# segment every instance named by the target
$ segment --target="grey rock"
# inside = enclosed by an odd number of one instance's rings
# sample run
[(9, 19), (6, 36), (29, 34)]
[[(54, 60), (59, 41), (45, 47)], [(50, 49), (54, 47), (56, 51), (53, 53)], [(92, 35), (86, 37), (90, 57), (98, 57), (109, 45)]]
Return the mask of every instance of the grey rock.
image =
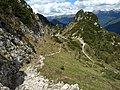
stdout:
[(10, 90), (8, 87), (4, 86), (0, 83), (0, 90)]
[(59, 82), (56, 84), (55, 84), (51, 82), (46, 78), (43, 76), (39, 74), (41, 73), (37, 73), (37, 68), (40, 67), (42, 68), (44, 62), (42, 61), (46, 58), (44, 57), (41, 55), (40, 54), (40, 58), (38, 59), (40, 59), (36, 64), (32, 65), (31, 65), (25, 70), (25, 74), (26, 72), (27, 76), (25, 76), (25, 82), (24, 80), (23, 84), (16, 88), (16, 90), (79, 90), (79, 88), (78, 84), (71, 85), (66, 83), (60, 82)]

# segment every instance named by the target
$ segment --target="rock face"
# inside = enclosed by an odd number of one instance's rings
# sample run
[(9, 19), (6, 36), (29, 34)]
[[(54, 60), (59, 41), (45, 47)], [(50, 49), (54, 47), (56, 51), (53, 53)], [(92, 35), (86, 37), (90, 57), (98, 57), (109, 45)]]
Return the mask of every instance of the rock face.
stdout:
[(9, 88), (4, 86), (0, 83), (0, 90), (11, 90)]
[(29, 42), (23, 43), (23, 41), (21, 41), (19, 37), (14, 35), (11, 35), (11, 33), (7, 32), (5, 28), (1, 27), (0, 30), (1, 35), (0, 36), (0, 49), (1, 53), (0, 54), (0, 66), (1, 64), (0, 69), (1, 69), (0, 74), (0, 82), (4, 85), (10, 87), (11, 89), (15, 89), (14, 88), (13, 86), (17, 86), (15, 84), (16, 80), (15, 80), (17, 76), (18, 71), (20, 67), (23, 63), (23, 62), (27, 62), (30, 58), (32, 58), (35, 52), (34, 53), (34, 48), (32, 48), (31, 44)]
[[(12, 90), (14, 90), (19, 84), (23, 83), (25, 74), (24, 72), (20, 72), (19, 69), (24, 63), (29, 63), (31, 59), (34, 55), (36, 53), (34, 47), (30, 42), (26, 35), (26, 34), (30, 34), (34, 35), (33, 39), (34, 37), (34, 40), (36, 35), (36, 37), (40, 37), (40, 29), (39, 25), (36, 29), (36, 26), (29, 26), (28, 28), (28, 23), (27, 25), (26, 21), (23, 21), (23, 17), (22, 16), (18, 16), (18, 11), (15, 12), (15, 11), (18, 5), (18, 9), (22, 10), (24, 11), (25, 9), (29, 11), (30, 11), (30, 7), (29, 9), (28, 6), (23, 0), (17, 1), (19, 0), (12, 0), (13, 2), (9, 1), (11, 0), (6, 0), (6, 2), (2, 1), (0, 1), (0, 81), (1, 85), (3, 85), (2, 87), (6, 86)], [(35, 23), (36, 18), (35, 20), (34, 18), (34, 22), (31, 18), (30, 22), (36, 24), (36, 25), (38, 24), (37, 22)], [(17, 78), (20, 76), (22, 76), (21, 80), (17, 80)], [(31, 12), (31, 17), (33, 13)], [(19, 82), (19, 83), (16, 82), (20, 81)], [(2, 90), (4, 90), (3, 88)], [(7, 7), (9, 8), (6, 8)]]

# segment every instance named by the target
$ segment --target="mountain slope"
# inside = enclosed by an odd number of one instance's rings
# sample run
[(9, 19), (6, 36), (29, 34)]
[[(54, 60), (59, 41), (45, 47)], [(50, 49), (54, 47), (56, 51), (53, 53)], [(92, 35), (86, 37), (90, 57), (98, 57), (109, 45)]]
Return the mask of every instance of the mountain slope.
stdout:
[[(84, 13), (83, 11), (79, 11), (76, 15), (76, 16), (73, 20), (61, 33), (65, 36), (69, 38), (76, 37), (74, 36), (78, 37), (82, 37), (87, 44), (91, 46), (91, 47), (96, 49), (95, 53), (96, 52), (98, 51), (98, 50), (102, 52), (106, 52), (110, 54), (115, 53), (113, 52), (117, 50), (115, 49), (120, 47), (119, 46), (118, 42), (119, 44), (120, 40), (119, 35), (117, 35), (113, 33), (111, 33), (107, 31), (99, 25), (98, 20), (98, 19), (93, 13), (87, 12)], [(106, 57), (103, 57), (102, 55), (102, 58), (98, 57), (96, 57), (101, 59), (103, 58), (105, 60)], [(73, 25), (72, 28), (67, 28), (72, 26), (70, 25)], [(117, 52), (119, 52), (119, 50), (118, 48)], [(106, 62), (110, 63), (110, 61), (108, 61)], [(104, 44), (99, 44), (99, 43), (103, 43)], [(73, 23), (75, 24), (70, 24)], [(107, 47), (112, 47), (110, 48)], [(113, 61), (112, 58), (111, 60)], [(109, 58), (108, 60), (110, 60)], [(119, 53), (118, 54), (119, 56)], [(99, 54), (98, 55), (99, 57)], [(114, 57), (114, 54), (113, 55)], [(119, 59), (118, 60), (119, 62)]]
[[(18, 11), (15, 11), (17, 6), (19, 7), (20, 11), (23, 11), (27, 9), (28, 11), (32, 9), (27, 8), (27, 7), (23, 1), (21, 1), (21, 3), (17, 1), (11, 0), (6, 0), (6, 2), (4, 1), (0, 1), (0, 35), (0, 65), (1, 63), (0, 70), (0, 83), (5, 86), (8, 87), (13, 90), (17, 86), (22, 83), (23, 83), (24, 79), (25, 78), (20, 78), (22, 79), (20, 80), (19, 81), (18, 79), (19, 83), (16, 83), (17, 81), (17, 76), (18, 78), (20, 74), (24, 77), (25, 73), (24, 72), (20, 72), (19, 69), (23, 63), (30, 62), (30, 58), (32, 58), (35, 53), (35, 51), (32, 45), (26, 37), (26, 33), (29, 33), (33, 31), (31, 29), (30, 31), (26, 25), (33, 23), (35, 22), (31, 20), (25, 21), (24, 19), (23, 21), (23, 16), (18, 16)], [(20, 10), (21, 4), (25, 6), (25, 9), (21, 8)], [(33, 28), (31, 26), (31, 24), (29, 28)], [(25, 13), (26, 15), (30, 13)], [(28, 15), (31, 16), (31, 15), (32, 14)], [(27, 22), (30, 21), (30, 23)], [(7, 7), (9, 8), (6, 8)]]
[[(7, 1), (0, 0), (0, 90), (4, 90), (5, 87), (10, 89), (13, 90), (17, 87), (24, 82), (24, 78), (26, 75), (27, 74), (23, 71), (19, 71), (19, 70), (24, 64), (26, 65), (30, 63), (33, 59), (34, 55), (37, 54), (36, 49), (34, 45), (35, 42), (38, 41), (38, 38), (42, 37), (42, 32), (45, 31), (47, 26), (43, 26), (43, 24), (38, 17), (38, 16), (33, 13), (31, 8), (23, 1), (25, 0), (5, 0)], [(41, 27), (42, 26), (44, 27)], [(3, 89), (2, 88), (3, 86)]]
[[(81, 10), (76, 15), (72, 21), (64, 28), (57, 31), (59, 32), (54, 33), (53, 38), (53, 39), (61, 45), (61, 49), (59, 53), (53, 54), (49, 55), (51, 56), (46, 56), (45, 64), (42, 69), (38, 68), (38, 71), (41, 71), (42, 74), (46, 76), (51, 80), (54, 80), (54, 82), (62, 81), (70, 83), (78, 83), (81, 88), (85, 90), (109, 90), (111, 89), (118, 90), (120, 89), (119, 85), (120, 75), (120, 49), (120, 43), (119, 45), (120, 40), (120, 36), (114, 33), (111, 33), (107, 31), (99, 25), (98, 20), (98, 19), (93, 13), (89, 12), (85, 12)], [(58, 52), (60, 47), (56, 49)], [(55, 53), (54, 50), (53, 53)]]
[[(79, 89), (78, 85), (72, 85), (62, 83), (54, 84), (52, 83), (47, 79), (43, 76), (38, 74), (36, 70), (36, 69), (39, 65), (40, 67), (45, 64), (42, 63), (43, 58), (42, 53), (43, 55), (52, 51), (52, 50), (56, 50), (54, 48), (58, 47), (57, 43), (52, 41), (50, 34), (53, 29), (53, 26), (51, 26), (45, 17), (39, 14), (35, 15), (32, 11), (32, 10), (27, 3), (23, 0), (5, 0), (7, 1), (0, 0), (0, 90), (46, 90), (51, 90), (56, 89), (57, 85), (59, 85), (59, 88), (64, 89), (65, 86), (67, 85), (67, 87), (75, 89), (75, 88)], [(41, 58), (42, 56), (42, 60)]]
[(116, 19), (118, 20), (113, 20), (107, 24), (106, 23), (105, 27), (108, 31), (115, 32), (119, 34), (120, 34), (120, 19)]
[(105, 24), (111, 21), (114, 20), (115, 20), (119, 18), (120, 18), (120, 12), (118, 11), (94, 11), (95, 14), (99, 17), (99, 21), (100, 25), (105, 26), (103, 25), (107, 25)]
[(82, 10), (79, 11), (74, 18), (68, 25), (63, 28), (51, 25), (47, 19), (43, 16), (39, 14), (35, 15), (32, 10), (27, 3), (22, 0), (5, 0), (7, 1), (0, 0), (0, 89), (5, 90), (5, 89), (12, 90), (77, 90), (81, 89), (90, 90), (119, 90), (120, 88), (120, 57), (120, 36), (114, 33), (108, 32), (98, 24), (98, 18), (93, 13), (89, 12), (85, 12)]
[(68, 24), (73, 18), (75, 15), (73, 14), (71, 15), (66, 15), (54, 16), (50, 16), (46, 18), (50, 21), (50, 22), (55, 19), (64, 24)]
[[(112, 22), (112, 21), (115, 22), (119, 20), (120, 16), (120, 12), (118, 11), (93, 11), (93, 14), (94, 12), (96, 16), (97, 14), (98, 20), (101, 26), (106, 27), (106, 25)], [(54, 19), (56, 19), (64, 24), (68, 24), (74, 17), (76, 15), (64, 15), (66, 16), (62, 15), (64, 16), (55, 16), (47, 17), (47, 18), (50, 22)], [(119, 31), (114, 29), (113, 30), (111, 29), (109, 30), (107, 27), (108, 31), (111, 31), (115, 32), (119, 34)], [(116, 31), (114, 31), (114, 30), (115, 30)]]
[(66, 24), (62, 23), (56, 19), (54, 19), (50, 22), (54, 25), (58, 25), (65, 26), (65, 25)]

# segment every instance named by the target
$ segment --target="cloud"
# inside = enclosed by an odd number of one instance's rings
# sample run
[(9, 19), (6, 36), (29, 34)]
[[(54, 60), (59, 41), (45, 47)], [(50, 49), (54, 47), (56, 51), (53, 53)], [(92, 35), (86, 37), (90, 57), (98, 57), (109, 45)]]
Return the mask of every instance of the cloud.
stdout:
[(44, 4), (56, 2), (57, 3), (65, 2), (65, 0), (28, 0), (27, 2), (30, 4), (37, 4), (35, 3), (40, 4)]
[(46, 16), (59, 15), (72, 14), (76, 13), (78, 10), (76, 6), (71, 3), (64, 0), (43, 0), (45, 1), (39, 0), (30, 0), (26, 2), (32, 7), (32, 8), (34, 12), (42, 14)]
[(113, 0), (78, 0), (73, 4), (75, 5), (79, 8), (82, 8), (88, 11), (99, 10), (108, 10), (106, 11), (111, 10), (120, 10), (120, 0), (115, 0), (117, 1)]
[(116, 10), (120, 10), (120, 0), (77, 0), (73, 3), (67, 1), (73, 1), (71, 0), (27, 0), (27, 2), (32, 8), (34, 12), (42, 14), (46, 16), (62, 15), (71, 14), (75, 14), (78, 10), (83, 9), (87, 11), (100, 10), (114, 10), (112, 9)]

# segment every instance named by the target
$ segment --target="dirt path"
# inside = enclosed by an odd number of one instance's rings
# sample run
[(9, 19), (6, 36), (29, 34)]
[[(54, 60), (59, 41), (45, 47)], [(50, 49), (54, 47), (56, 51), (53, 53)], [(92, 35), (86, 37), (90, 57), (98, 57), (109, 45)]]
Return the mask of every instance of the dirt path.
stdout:
[[(74, 40), (78, 40), (82, 45), (82, 51), (83, 53), (90, 61), (94, 63), (94, 62), (85, 51), (85, 46), (86, 44), (82, 38), (75, 38), (74, 36)], [(68, 40), (67, 38), (63, 36), (58, 33), (59, 34), (54, 35), (57, 37), (58, 37)]]
[(85, 56), (92, 62), (94, 63), (94, 62), (85, 51), (85, 45), (87, 44), (83, 42), (85, 41), (81, 38), (77, 38), (78, 41), (79, 39), (79, 41), (82, 45), (82, 51)]
[(36, 63), (32, 64), (29, 66), (28, 67), (24, 72), (28, 75), (23, 79), (25, 79), (24, 83), (17, 88), (15, 89), (18, 90), (79, 90), (79, 88), (78, 84), (71, 84), (73, 85), (62, 83), (64, 82), (60, 82), (56, 84), (55, 84), (51, 82), (46, 78), (39, 73), (41, 72), (37, 73), (37, 68), (40, 68), (38, 67), (42, 68), (44, 65), (44, 61), (46, 56), (51, 56), (57, 54), (61, 52), (61, 44), (59, 49), (58, 52), (52, 53), (45, 56), (40, 55), (39, 58), (39, 59)]
[(59, 37), (63, 39), (68, 40), (67, 38), (63, 36), (58, 33), (59, 34), (54, 35), (57, 37)]
[(44, 55), (46, 56), (44, 57), (48, 56), (52, 56), (56, 54), (59, 54), (60, 53), (62, 48), (61, 47), (61, 43), (59, 49), (57, 52), (56, 52)]

